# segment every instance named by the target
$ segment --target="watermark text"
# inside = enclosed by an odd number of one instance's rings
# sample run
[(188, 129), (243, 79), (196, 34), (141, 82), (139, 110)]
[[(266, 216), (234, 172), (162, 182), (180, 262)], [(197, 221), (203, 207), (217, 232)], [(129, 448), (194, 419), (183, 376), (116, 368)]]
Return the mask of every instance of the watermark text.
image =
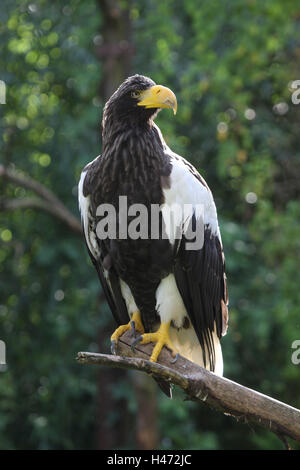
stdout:
[(171, 205), (163, 204), (151, 204), (147, 206), (143, 204), (128, 204), (127, 196), (119, 196), (119, 202), (118, 207), (108, 203), (102, 204), (97, 207), (96, 214), (100, 219), (96, 226), (96, 234), (99, 239), (122, 240), (128, 239), (135, 240), (140, 239), (145, 240), (149, 239), (153, 240), (168, 239), (173, 243), (184, 236), (186, 243), (185, 248), (188, 250), (198, 250), (203, 247), (204, 239), (204, 206), (200, 204), (193, 205), (188, 203), (183, 205), (176, 203)]
[(0, 104), (6, 104), (6, 85), (4, 81), (2, 80), (0, 80)]
[(294, 340), (291, 346), (292, 349), (294, 349), (294, 352), (292, 353), (291, 360), (294, 365), (299, 365), (300, 363), (300, 340)]

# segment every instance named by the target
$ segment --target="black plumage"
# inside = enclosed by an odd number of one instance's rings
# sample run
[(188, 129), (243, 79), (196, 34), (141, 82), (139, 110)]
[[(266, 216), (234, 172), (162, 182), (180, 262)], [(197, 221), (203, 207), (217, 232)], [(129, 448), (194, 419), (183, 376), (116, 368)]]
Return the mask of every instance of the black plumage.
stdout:
[[(103, 121), (103, 153), (88, 169), (83, 188), (83, 194), (91, 196), (91, 216), (96, 224), (102, 219), (96, 215), (96, 208), (101, 204), (109, 203), (115, 207), (118, 216), (119, 196), (127, 196), (128, 206), (138, 203), (146, 206), (151, 214), (150, 204), (160, 204), (164, 202), (161, 182), (161, 178), (167, 178), (171, 170), (169, 160), (164, 151), (163, 145), (155, 127), (150, 125), (149, 120), (158, 110), (146, 110), (137, 107), (130, 94), (137, 88), (142, 89), (155, 84), (149, 79), (139, 77), (122, 85), (105, 106)], [(163, 239), (152, 241), (149, 234), (149, 240), (133, 240), (129, 238), (125, 240), (99, 240), (100, 251), (102, 255), (101, 263), (108, 252), (112, 259), (112, 272), (116, 271), (121, 278), (128, 284), (141, 311), (145, 331), (149, 331), (158, 319), (155, 308), (155, 293), (160, 281), (171, 270), (173, 255), (173, 250), (168, 240)], [(124, 321), (123, 310), (116, 304), (114, 315), (120, 325)], [(128, 224), (134, 218), (128, 217)], [(150, 218), (148, 225), (150, 231)]]

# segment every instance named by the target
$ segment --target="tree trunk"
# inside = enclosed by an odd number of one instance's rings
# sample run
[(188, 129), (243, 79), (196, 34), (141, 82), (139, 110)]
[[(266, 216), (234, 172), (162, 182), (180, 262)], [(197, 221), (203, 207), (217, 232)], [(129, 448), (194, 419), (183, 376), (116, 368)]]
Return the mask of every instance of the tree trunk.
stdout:
[[(127, 372), (109, 369), (104, 369), (99, 371), (98, 378), (98, 397), (96, 423), (96, 448), (100, 450), (119, 448), (124, 446), (128, 440), (128, 433), (132, 424), (128, 413), (125, 399), (116, 399), (114, 396), (114, 388), (120, 387), (122, 381), (126, 381)], [(99, 332), (98, 340), (99, 348), (107, 349), (107, 340), (110, 336), (114, 328), (113, 321), (110, 321), (106, 327), (102, 328)], [(110, 418), (114, 415), (113, 423)], [(102, 297), (101, 304), (105, 301)]]
[(131, 1), (127, 0), (126, 4), (117, 0), (99, 0), (99, 5), (101, 9), (102, 22), (101, 29), (101, 34), (99, 38), (99, 44), (97, 47), (97, 52), (102, 64), (102, 78), (100, 86), (100, 93), (104, 103), (125, 79), (131, 74), (132, 66), (132, 61), (133, 47), (131, 42), (132, 28), (130, 17), (130, 11)]
[(158, 391), (156, 382), (148, 375), (133, 370), (133, 379), (135, 394), (137, 402), (136, 436), (137, 448), (140, 449), (145, 449), (152, 450), (157, 448), (158, 444), (158, 406), (157, 399)]
[[(132, 38), (132, 26), (130, 18), (130, 12), (131, 0), (124, 1), (112, 0), (99, 0), (102, 21), (100, 34), (96, 41), (97, 53), (102, 65), (102, 77), (100, 85), (100, 97), (104, 104), (118, 87), (132, 72), (132, 57), (133, 53)], [(98, 449), (105, 449), (128, 445), (128, 434), (131, 418), (128, 414), (126, 404), (113, 398), (111, 391), (112, 386), (118, 387), (122, 380), (129, 380), (128, 372), (103, 369), (99, 378), (99, 398), (98, 429), (96, 435)], [(157, 405), (157, 385), (149, 376), (132, 371), (131, 376), (131, 384), (137, 404), (137, 410), (135, 435), (136, 445), (139, 449), (156, 449), (158, 441)], [(115, 326), (110, 323), (111, 331), (100, 331), (99, 342), (99, 351), (103, 350), (103, 343), (111, 334)], [(117, 425), (118, 431), (108, 424), (108, 417), (113, 412), (118, 413), (121, 418)]]

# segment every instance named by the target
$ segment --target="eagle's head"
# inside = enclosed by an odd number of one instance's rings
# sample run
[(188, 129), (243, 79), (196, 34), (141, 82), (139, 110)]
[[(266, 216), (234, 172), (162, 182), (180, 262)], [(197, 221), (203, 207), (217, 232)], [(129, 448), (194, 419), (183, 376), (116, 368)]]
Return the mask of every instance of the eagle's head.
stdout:
[(176, 115), (177, 107), (177, 102), (175, 94), (168, 88), (161, 85), (156, 85), (154, 81), (147, 77), (137, 74), (126, 79), (114, 93), (105, 105), (103, 117), (103, 127), (105, 127), (107, 120), (110, 121), (136, 125), (145, 123), (154, 118), (158, 111), (162, 108), (171, 108)]

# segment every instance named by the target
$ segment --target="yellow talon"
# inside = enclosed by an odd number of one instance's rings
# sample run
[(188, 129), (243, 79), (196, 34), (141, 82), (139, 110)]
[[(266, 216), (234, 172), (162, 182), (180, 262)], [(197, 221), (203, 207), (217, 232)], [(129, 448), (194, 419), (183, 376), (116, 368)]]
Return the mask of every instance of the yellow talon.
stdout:
[[(134, 329), (140, 332), (140, 333), (144, 333), (144, 328), (142, 323), (141, 316), (139, 311), (137, 311), (132, 314), (130, 322), (127, 324), (119, 326), (114, 332), (111, 337), (111, 342), (116, 342), (124, 332), (131, 329), (134, 331)], [(134, 328), (132, 326), (132, 322), (134, 322)]]
[(152, 352), (150, 359), (151, 362), (156, 362), (161, 351), (164, 346), (167, 346), (171, 351), (174, 358), (177, 354), (176, 348), (174, 347), (169, 334), (170, 322), (167, 323), (161, 323), (159, 329), (154, 333), (148, 333), (143, 335), (141, 341), (140, 339), (140, 344), (146, 344), (152, 342), (156, 343)]

